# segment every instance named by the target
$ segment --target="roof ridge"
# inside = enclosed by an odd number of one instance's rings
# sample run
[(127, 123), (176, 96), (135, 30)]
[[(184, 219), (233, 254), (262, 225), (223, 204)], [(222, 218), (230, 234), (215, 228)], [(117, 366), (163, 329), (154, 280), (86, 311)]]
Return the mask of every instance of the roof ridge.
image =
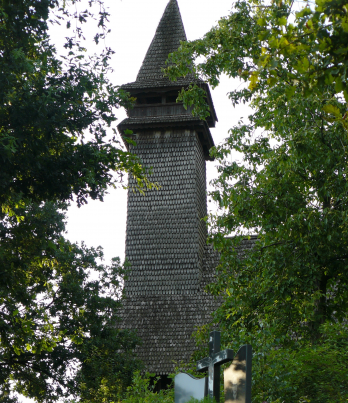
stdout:
[(180, 41), (186, 41), (187, 39), (180, 11), (177, 0), (170, 0), (166, 7), (158, 26), (154, 37), (147, 52), (136, 79), (136, 82), (143, 81), (163, 79), (163, 73), (161, 69), (165, 67), (165, 62), (167, 59), (169, 54), (177, 51), (180, 45)]

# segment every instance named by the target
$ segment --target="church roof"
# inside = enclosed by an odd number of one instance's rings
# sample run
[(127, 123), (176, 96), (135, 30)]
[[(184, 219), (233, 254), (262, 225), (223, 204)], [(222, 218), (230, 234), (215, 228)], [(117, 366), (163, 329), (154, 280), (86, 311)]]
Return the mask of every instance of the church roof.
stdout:
[(168, 58), (168, 54), (178, 50), (181, 41), (187, 41), (187, 39), (180, 12), (177, 0), (171, 0), (168, 4), (158, 26), (154, 37), (151, 43), (137, 77), (137, 81), (146, 81), (150, 80), (163, 79), (163, 73), (161, 69), (166, 66), (165, 62)]
[(154, 37), (147, 52), (141, 67), (139, 71), (135, 82), (129, 83), (121, 86), (127, 90), (164, 87), (171, 86), (176, 86), (180, 87), (188, 85), (192, 83), (203, 84), (203, 81), (198, 79), (192, 74), (180, 78), (176, 81), (172, 82), (167, 78), (163, 76), (162, 68), (166, 67), (166, 61), (169, 54), (178, 50), (181, 41), (187, 41), (186, 35), (177, 0), (170, 0), (166, 8), (158, 26)]
[(165, 128), (183, 123), (198, 124), (203, 127), (203, 143), (207, 159), (214, 160), (209, 155), (209, 149), (215, 145), (208, 127), (215, 127), (215, 123), (218, 119), (216, 113), (208, 84), (191, 74), (179, 78), (175, 81), (170, 81), (168, 77), (164, 77), (162, 69), (166, 67), (166, 62), (169, 54), (177, 51), (182, 41), (187, 41), (186, 35), (177, 0), (169, 0), (158, 26), (154, 37), (149, 47), (138, 74), (135, 82), (122, 85), (121, 88), (129, 92), (132, 96), (137, 98), (146, 93), (151, 93), (162, 94), (172, 91), (177, 93), (181, 88), (186, 87), (191, 84), (196, 84), (205, 90), (207, 102), (210, 110), (210, 115), (206, 120), (207, 124), (203, 124), (197, 117), (193, 117), (191, 112), (187, 112), (179, 114), (174, 112), (174, 116), (170, 116), (173, 112), (165, 113), (164, 108), (158, 108), (159, 117), (152, 113), (149, 116), (151, 106), (142, 118), (133, 116), (135, 112), (128, 112), (129, 117), (121, 122), (118, 127), (122, 135), (125, 129), (136, 130), (134, 129)]
[[(143, 361), (147, 370), (158, 375), (167, 375), (175, 372), (175, 368), (181, 364), (190, 362), (191, 356), (197, 347), (192, 334), (203, 325), (208, 325), (211, 329), (215, 326), (212, 322), (212, 313), (218, 309), (222, 301), (221, 297), (216, 298), (208, 294), (204, 290), (207, 284), (213, 283), (216, 279), (215, 269), (219, 262), (219, 254), (209, 245), (205, 245), (202, 266), (200, 287), (195, 294), (176, 294), (173, 285), (173, 272), (171, 272), (172, 278), (168, 277), (167, 283), (162, 283), (163, 290), (159, 290), (157, 295), (142, 295), (138, 286), (138, 293), (134, 291), (137, 287), (130, 283), (128, 289), (132, 295), (127, 298), (127, 287), (126, 291), (126, 297), (123, 301), (123, 310), (121, 314), (123, 321), (122, 326), (132, 325), (132, 330), (136, 330), (143, 344), (135, 349), (137, 357)], [(237, 250), (239, 257), (243, 258), (255, 245), (257, 241), (257, 236), (253, 235), (242, 241)], [(145, 284), (147, 273), (139, 270), (136, 277), (140, 284)], [(190, 273), (185, 273), (187, 284), (191, 281)], [(169, 284), (173, 294), (165, 293), (164, 289), (168, 288)]]

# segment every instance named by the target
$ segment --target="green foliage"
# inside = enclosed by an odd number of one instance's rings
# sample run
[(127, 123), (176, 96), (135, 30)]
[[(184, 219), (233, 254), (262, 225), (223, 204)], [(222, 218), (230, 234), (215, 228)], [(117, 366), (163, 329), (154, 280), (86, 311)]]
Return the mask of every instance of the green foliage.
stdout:
[[(91, 249), (68, 242), (61, 236), (64, 229), (64, 214), (62, 209), (66, 206), (47, 203), (41, 206), (32, 205), (15, 210), (15, 215), (26, 217), (18, 223), (16, 216), (8, 217), (2, 215), (0, 222), (0, 237), (1, 241), (0, 256), (1, 278), (0, 291), (0, 390), (2, 398), (8, 396), (12, 388), (28, 397), (34, 398), (38, 401), (52, 401), (66, 395), (77, 394), (87, 394), (86, 389), (93, 391), (102, 378), (114, 381), (117, 377), (119, 387), (125, 387), (129, 382), (133, 371), (138, 365), (131, 352), (138, 340), (131, 334), (117, 330), (115, 314), (120, 305), (120, 282), (125, 272), (118, 259), (114, 259), (111, 266), (104, 266), (96, 262), (103, 257), (101, 249)], [(79, 375), (75, 377), (76, 368), (79, 368)]]
[[(328, 84), (332, 86), (331, 95), (342, 95), (348, 103), (348, 87), (347, 82), (348, 50), (346, 45), (348, 41), (348, 6), (344, 1), (328, 0), (317, 0), (312, 8), (305, 2), (296, 3), (291, 0), (282, 0), (269, 3), (262, 0), (254, 0), (250, 2), (236, 1), (235, 10), (228, 16), (220, 19), (217, 26), (207, 33), (203, 39), (181, 44), (179, 51), (171, 55), (166, 72), (171, 79), (193, 72), (207, 81), (214, 87), (219, 84), (219, 76), (224, 73), (231, 77), (240, 77), (249, 83), (248, 91), (242, 91), (239, 96), (232, 94), (235, 102), (248, 100), (261, 83), (266, 79), (268, 88), (277, 87), (279, 83), (287, 84), (286, 94), (290, 98), (300, 83), (301, 95), (305, 97), (315, 94), (320, 97)], [(346, 107), (335, 119), (348, 129)], [(181, 97), (186, 101), (198, 96), (197, 92), (191, 88)], [(201, 108), (199, 115), (206, 118), (206, 108)], [(195, 66), (194, 61), (203, 56), (203, 61)], [(300, 11), (294, 12), (296, 6)]]
[(208, 397), (203, 398), (205, 399), (199, 400), (193, 398), (188, 401), (188, 403), (213, 403), (213, 402), (215, 403), (215, 399), (212, 399)]
[[(0, 0), (0, 157), (2, 162), (0, 174), (0, 204), (4, 210), (17, 204), (17, 199), (37, 201), (56, 199), (67, 201), (75, 194), (78, 204), (86, 203), (88, 197), (101, 199), (108, 185), (117, 183), (121, 177), (112, 172), (123, 173), (128, 172), (138, 178), (143, 186), (147, 183), (144, 172), (137, 158), (122, 148), (113, 125), (116, 119), (115, 110), (120, 106), (129, 105), (131, 101), (124, 92), (110, 83), (107, 78), (108, 64), (113, 51), (107, 48), (98, 56), (88, 57), (84, 48), (82, 25), (93, 16), (88, 10), (72, 16), (64, 2), (53, 0), (8, 1)], [(58, 58), (55, 47), (51, 44), (48, 32), (48, 17), (57, 23), (71, 25), (69, 21), (74, 18), (80, 22), (74, 32), (65, 32), (67, 56)], [(99, 15), (96, 42), (105, 35), (108, 15), (104, 9), (102, 1), (89, 1), (90, 7), (97, 6)]]
[[(258, 64), (259, 73), (265, 72), (273, 86), (280, 79), (294, 85), (298, 79), (302, 83), (304, 94), (309, 94), (313, 93), (320, 94), (327, 84), (332, 84), (334, 89), (333, 93), (343, 93), (347, 103), (348, 101), (347, 71), (348, 51), (347, 47), (348, 33), (348, 6), (344, 1), (326, 0), (316, 0), (313, 7), (303, 3), (303, 7), (292, 18), (291, 9), (295, 5), (291, 2), (279, 2), (278, 7), (259, 8), (256, 13), (259, 17), (258, 23), (261, 27), (260, 37), (264, 45)], [(278, 72), (278, 66), (285, 60), (295, 68), (278, 77), (269, 75), (271, 68)], [(255, 7), (260, 6), (260, 2), (255, 2)]]
[[(134, 376), (132, 384), (128, 387), (127, 392), (125, 397), (117, 402), (120, 403), (174, 403), (174, 389), (170, 388), (165, 390), (162, 390), (158, 393), (154, 391), (158, 379), (151, 383), (151, 374), (148, 373), (144, 376), (141, 375), (140, 372), (136, 372)], [(198, 400), (193, 398), (187, 403), (212, 403), (211, 399), (208, 397), (202, 400)], [(110, 402), (110, 398), (106, 400), (103, 400), (103, 402)]]
[[(328, 124), (320, 111), (322, 100), (316, 97), (304, 98), (297, 96), (287, 101), (284, 86), (269, 90), (268, 96), (255, 99), (254, 104), (257, 109), (249, 124), (234, 128), (226, 144), (215, 150), (215, 154), (221, 162), (219, 178), (216, 182), (217, 190), (213, 196), (221, 207), (221, 214), (213, 219), (213, 225), (217, 232), (214, 236), (216, 247), (222, 251), (222, 269), (218, 288), (225, 291), (228, 299), (233, 301), (233, 308), (227, 307), (228, 319), (250, 323), (261, 318), (271, 318), (280, 335), (296, 333), (297, 337), (315, 338), (320, 324), (335, 317), (340, 320), (346, 315), (348, 298), (346, 291), (347, 278), (346, 271), (347, 248), (346, 237), (348, 212), (346, 207), (347, 189), (346, 175), (347, 139), (345, 130), (337, 123)], [(260, 235), (256, 247), (242, 260), (238, 248), (246, 232), (256, 232)], [(243, 154), (243, 161), (230, 163), (225, 160), (233, 148)], [(253, 135), (256, 126), (268, 130), (257, 136)], [(237, 234), (232, 238), (225, 238), (230, 232)], [(336, 292), (338, 285), (340, 292)]]
[[(115, 186), (126, 172), (134, 176), (141, 191), (151, 186), (137, 157), (127, 152), (116, 137), (115, 122), (115, 109), (121, 106), (129, 106), (133, 101), (128, 95), (108, 81), (109, 63), (113, 50), (106, 48), (99, 55), (89, 56), (83, 45), (83, 26), (89, 21), (95, 21), (95, 33), (94, 40), (97, 44), (107, 33), (108, 16), (102, 0), (86, 1), (86, 9), (80, 12), (73, 6), (80, 1), (50, 0), (0, 0), (0, 268), (0, 401), (13, 401), (12, 389), (38, 401), (51, 401), (72, 395), (81, 399), (94, 399), (101, 385), (111, 384), (118, 393), (129, 384), (133, 372), (139, 365), (130, 352), (137, 342), (133, 334), (117, 330), (116, 312), (120, 305), (121, 285), (124, 269), (116, 258), (109, 267), (97, 263), (103, 257), (101, 248), (91, 249), (71, 243), (63, 238), (65, 201), (75, 199), (79, 205), (86, 203), (89, 198), (101, 200), (108, 186)], [(65, 35), (65, 56), (58, 56), (48, 34), (48, 23), (66, 26)], [(97, 19), (93, 14), (96, 7)]]
[(132, 351), (140, 341), (129, 331), (120, 331), (115, 328), (115, 311), (111, 316), (114, 322), (110, 321), (110, 326), (99, 329), (97, 333), (85, 340), (82, 345), (80, 358), (81, 364), (80, 370), (77, 375), (78, 387), (78, 394), (80, 401), (92, 403), (97, 403), (106, 398), (112, 401), (116, 401), (125, 392), (126, 388), (131, 382), (134, 372), (143, 366), (136, 358)]
[(348, 398), (348, 348), (347, 339), (348, 333), (347, 329), (339, 325), (325, 325), (322, 330), (324, 335), (322, 344), (315, 346), (307, 345), (294, 349), (279, 348), (270, 350), (268, 355), (260, 359), (256, 355), (256, 364), (254, 374), (254, 401), (262, 401), (266, 400), (270, 403), (314, 402), (318, 403), (333, 402), (346, 402)]
[[(271, 326), (263, 323), (258, 331), (247, 329), (241, 326), (235, 326), (232, 333), (225, 325), (222, 334), (222, 344), (224, 348), (232, 348), (236, 353), (242, 344), (252, 344), (253, 348), (252, 378), (253, 382), (252, 389), (252, 402), (257, 403), (296, 403), (313, 402), (317, 403), (346, 402), (348, 397), (348, 374), (347, 370), (348, 362), (348, 330), (347, 325), (327, 323), (321, 326), (321, 342), (314, 345), (304, 340), (295, 342), (291, 347), (282, 344), (282, 339), (276, 339)], [(206, 353), (203, 352), (208, 338), (208, 331), (201, 330), (197, 337), (201, 344), (201, 353), (196, 354), (199, 359)]]
[(162, 390), (158, 393), (154, 391), (155, 383), (151, 385), (151, 374), (147, 373), (145, 377), (141, 376), (140, 372), (136, 372), (134, 376), (132, 384), (128, 387), (127, 392), (125, 398), (120, 400), (119, 402), (126, 403), (174, 403), (174, 389), (172, 388), (166, 390)]
[[(242, 344), (251, 343), (254, 349), (254, 402), (320, 402), (343, 401), (347, 399), (347, 345), (343, 340), (348, 335), (344, 323), (348, 315), (347, 236), (348, 225), (347, 142), (347, 34), (346, 30), (347, 4), (339, 1), (317, 1), (312, 10), (303, 2), (303, 10), (294, 14), (294, 2), (281, 1), (271, 3), (257, 0), (252, 2), (238, 1), (230, 15), (220, 20), (217, 26), (199, 40), (182, 44), (178, 52), (171, 56), (167, 73), (171, 78), (187, 73), (192, 66), (196, 74), (204, 78), (213, 86), (218, 85), (221, 74), (240, 79), (246, 83), (244, 89), (232, 91), (229, 96), (233, 105), (249, 102), (254, 113), (231, 130), (226, 142), (210, 152), (218, 161), (219, 176), (212, 195), (219, 208), (218, 213), (210, 218), (212, 242), (221, 255), (217, 282), (209, 287), (210, 292), (224, 299), (214, 318), (220, 327), (228, 345), (236, 351)], [(252, 234), (258, 234), (257, 245), (244, 256), (240, 253), (244, 240)], [(194, 102), (199, 95), (192, 88), (180, 96)], [(199, 343), (206, 343), (206, 332), (203, 328), (198, 336)], [(206, 118), (206, 110), (199, 108), (198, 115)], [(193, 61), (202, 56), (204, 60), (195, 66)]]

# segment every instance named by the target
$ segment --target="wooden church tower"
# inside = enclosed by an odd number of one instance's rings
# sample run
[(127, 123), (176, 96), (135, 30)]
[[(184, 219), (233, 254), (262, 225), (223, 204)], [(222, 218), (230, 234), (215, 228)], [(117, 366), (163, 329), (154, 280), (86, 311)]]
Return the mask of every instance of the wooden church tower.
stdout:
[[(187, 41), (177, 1), (170, 0), (166, 8), (139, 72), (136, 81), (123, 86), (136, 100), (136, 106), (127, 112), (129, 117), (117, 126), (121, 133), (128, 129), (133, 131), (136, 146), (129, 146), (131, 151), (138, 155), (145, 166), (153, 167), (152, 182), (158, 182), (160, 189), (146, 192), (145, 196), (129, 189), (128, 198), (126, 257), (131, 264), (130, 275), (125, 284), (126, 299), (123, 312), (123, 326), (136, 330), (144, 343), (136, 352), (145, 364), (147, 370), (158, 375), (166, 375), (174, 371), (176, 363), (188, 362), (194, 349), (192, 334), (197, 327), (210, 322), (210, 313), (216, 308), (216, 301), (204, 292), (205, 285), (213, 280), (214, 270), (217, 264), (216, 256), (206, 244), (207, 234), (206, 223), (201, 219), (207, 215), (206, 186), (206, 161), (210, 159), (209, 150), (214, 144), (209, 128), (214, 127), (217, 119), (208, 86), (202, 81), (194, 81), (205, 89), (210, 110), (210, 116), (205, 122), (193, 117), (176, 99), (180, 89), (192, 83), (193, 77), (189, 77), (172, 82), (163, 77), (162, 69), (169, 54), (177, 50), (181, 41)], [(130, 187), (135, 184), (130, 177)]]

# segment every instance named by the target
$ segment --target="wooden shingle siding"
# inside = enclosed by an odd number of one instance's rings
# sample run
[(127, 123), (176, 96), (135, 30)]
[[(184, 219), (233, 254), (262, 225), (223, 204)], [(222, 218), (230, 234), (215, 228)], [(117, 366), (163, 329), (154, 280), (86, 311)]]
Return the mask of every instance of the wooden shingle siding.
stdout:
[(125, 314), (124, 319), (127, 323), (136, 324), (137, 333), (144, 342), (136, 351), (137, 355), (145, 364), (146, 370), (157, 375), (167, 375), (174, 372), (175, 367), (182, 362), (189, 362), (191, 356), (195, 349), (195, 344), (192, 335), (197, 326), (207, 323), (211, 320), (211, 312), (217, 307), (217, 303), (212, 296), (176, 294), (178, 295), (153, 295), (149, 298), (144, 296), (133, 297), (125, 302), (124, 307)]
[[(206, 244), (206, 229), (202, 218), (206, 216), (206, 204), (199, 199), (205, 200), (205, 164), (202, 147), (195, 132), (190, 130), (167, 130), (169, 131), (137, 134), (135, 138), (137, 145), (130, 148), (141, 158), (145, 166), (153, 166), (153, 173), (150, 179), (160, 185), (161, 189), (146, 192), (145, 196), (135, 192), (128, 192), (128, 211), (126, 249), (126, 256), (132, 264), (132, 271), (129, 280), (126, 284), (127, 295), (149, 295), (158, 293), (173, 294), (182, 293), (186, 294), (195, 293), (199, 289), (200, 271), (204, 245)], [(130, 178), (129, 187), (136, 185), (133, 178)]]

